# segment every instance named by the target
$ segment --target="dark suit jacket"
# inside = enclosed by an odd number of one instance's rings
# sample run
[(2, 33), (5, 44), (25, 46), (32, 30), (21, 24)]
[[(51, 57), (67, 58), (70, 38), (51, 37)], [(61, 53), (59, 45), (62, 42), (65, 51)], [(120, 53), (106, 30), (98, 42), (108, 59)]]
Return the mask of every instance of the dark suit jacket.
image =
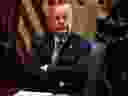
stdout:
[[(86, 40), (82, 40), (79, 35), (74, 34), (70, 34), (72, 35), (68, 36), (67, 35), (68, 39), (63, 45), (62, 48), (59, 48), (60, 51), (59, 54), (60, 57), (58, 63), (64, 63), (65, 61), (65, 65), (67, 63), (72, 63), (70, 64), (68, 65), (70, 65), (74, 63), (76, 62), (74, 61), (77, 57), (76, 63), (77, 61), (79, 56), (88, 56), (90, 50), (90, 46), (88, 41)], [(46, 36), (44, 36), (44, 39), (39, 40), (39, 38), (37, 39), (36, 37), (33, 41), (33, 49), (34, 53), (33, 51), (34, 54), (32, 55), (37, 55), (39, 56), (40, 54), (40, 58), (47, 57), (48, 59), (49, 55), (51, 57), (52, 54), (55, 46), (54, 43), (53, 36), (57, 34), (53, 33), (50, 33)], [(43, 60), (41, 60), (40, 61), (43, 65)], [(72, 46), (72, 48), (68, 48), (70, 47), (71, 44)], [(51, 62), (46, 63), (45, 61), (46, 64), (52, 63)], [(80, 48), (83, 47), (85, 48)], [(50, 62), (50, 58), (49, 59)]]

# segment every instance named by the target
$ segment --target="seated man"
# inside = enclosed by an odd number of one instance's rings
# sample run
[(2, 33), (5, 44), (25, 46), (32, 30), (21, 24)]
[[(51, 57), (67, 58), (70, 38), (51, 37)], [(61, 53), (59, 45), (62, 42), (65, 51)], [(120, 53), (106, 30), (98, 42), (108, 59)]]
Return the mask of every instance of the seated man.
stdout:
[[(46, 22), (47, 26), (46, 31), (49, 31), (47, 32), (43, 32), (50, 35), (49, 37), (52, 35), (54, 35), (53, 38), (54, 37), (53, 39), (56, 39), (56, 41), (60, 40), (59, 41), (61, 47), (66, 41), (70, 41), (69, 39), (70, 36), (70, 39), (74, 39), (72, 41), (68, 43), (74, 43), (74, 47), (72, 46), (73, 48), (78, 47), (80, 47), (80, 43), (79, 45), (80, 39), (82, 40), (82, 38), (80, 38), (80, 34), (79, 33), (81, 32), (72, 32), (73, 25), (72, 22), (73, 17), (72, 14), (72, 9), (73, 11), (72, 6), (73, 8), (72, 2), (73, 2), (75, 1), (70, 0), (65, 0), (67, 1), (63, 0), (49, 0), (48, 4), (47, 5), (47, 1), (43, 1), (43, 5), (42, 3), (43, 8), (42, 8), (44, 13), (45, 13), (46, 18)], [(69, 45), (65, 45), (65, 49), (69, 47), (70, 44)], [(58, 47), (56, 46), (52, 46), (51, 50), (54, 47)], [(78, 41), (76, 43), (76, 45), (73, 41)], [(37, 33), (38, 35), (38, 32), (35, 32), (35, 34)], [(49, 38), (50, 39), (52, 40), (52, 38), (53, 37)], [(43, 34), (44, 36), (43, 37), (45, 38), (45, 35)], [(78, 8), (78, 3), (77, 6)], [(70, 2), (68, 1), (72, 1)], [(68, 53), (67, 55), (69, 55)]]

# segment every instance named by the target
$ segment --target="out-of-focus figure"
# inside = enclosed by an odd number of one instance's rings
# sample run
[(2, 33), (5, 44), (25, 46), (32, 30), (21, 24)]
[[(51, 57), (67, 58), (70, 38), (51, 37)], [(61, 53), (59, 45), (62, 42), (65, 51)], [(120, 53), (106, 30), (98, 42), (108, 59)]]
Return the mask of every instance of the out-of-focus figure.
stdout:
[(97, 16), (102, 17), (100, 18), (107, 16), (111, 16), (112, 12), (112, 0), (96, 0), (96, 6), (97, 12)]

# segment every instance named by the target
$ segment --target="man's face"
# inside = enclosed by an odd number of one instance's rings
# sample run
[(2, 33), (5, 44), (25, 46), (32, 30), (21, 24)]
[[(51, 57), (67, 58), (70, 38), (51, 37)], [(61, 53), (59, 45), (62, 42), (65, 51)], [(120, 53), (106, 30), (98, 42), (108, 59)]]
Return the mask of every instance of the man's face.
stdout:
[(100, 16), (110, 16), (111, 15), (112, 1), (113, 0), (96, 0), (96, 1), (97, 15)]
[[(49, 0), (47, 9), (45, 9), (49, 12), (45, 14), (47, 14), (47, 18), (48, 30), (50, 32), (65, 32), (69, 31), (67, 30), (69, 26), (68, 25), (72, 23), (71, 19), (72, 21), (72, 11), (71, 4), (64, 4), (63, 2), (57, 3), (57, 2), (58, 1), (64, 1), (62, 0), (55, 0), (51, 1), (53, 0)], [(52, 1), (56, 1), (56, 2), (54, 2)]]

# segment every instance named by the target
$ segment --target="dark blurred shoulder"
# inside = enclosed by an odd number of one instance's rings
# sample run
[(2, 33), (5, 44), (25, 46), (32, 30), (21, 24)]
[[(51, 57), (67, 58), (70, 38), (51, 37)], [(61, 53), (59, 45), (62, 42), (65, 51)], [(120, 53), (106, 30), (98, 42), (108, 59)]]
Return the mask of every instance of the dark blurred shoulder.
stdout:
[(116, 70), (120, 71), (118, 70), (124, 70), (122, 71), (127, 70), (126, 67), (127, 69), (128, 60), (127, 59), (128, 55), (128, 51), (126, 50), (128, 50), (128, 46), (127, 45), (128, 39), (124, 39), (126, 40), (120, 40), (112, 44), (108, 45), (106, 52), (107, 50), (106, 55), (107, 58), (105, 58), (105, 63), (108, 64), (112, 64), (113, 65), (113, 69)]

